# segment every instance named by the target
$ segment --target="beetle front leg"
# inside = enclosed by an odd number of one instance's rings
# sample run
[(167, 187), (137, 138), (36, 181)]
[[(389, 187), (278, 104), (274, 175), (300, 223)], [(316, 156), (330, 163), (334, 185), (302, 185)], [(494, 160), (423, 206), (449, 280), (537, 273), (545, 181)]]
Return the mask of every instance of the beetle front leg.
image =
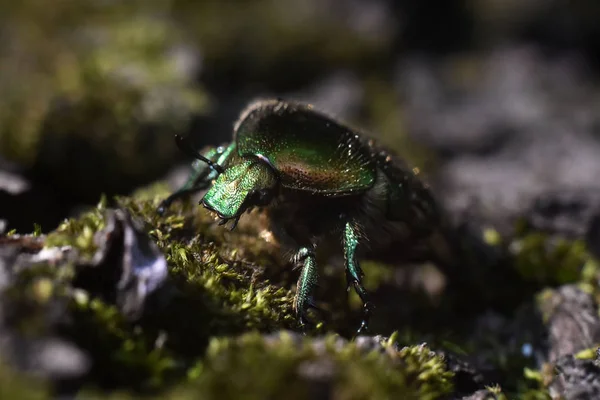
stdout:
[(185, 184), (161, 202), (157, 210), (160, 215), (163, 215), (167, 208), (175, 201), (193, 194), (207, 188), (210, 184), (210, 180), (206, 179), (211, 171), (205, 164), (199, 161), (195, 161), (192, 165), (192, 171)]
[(314, 248), (306, 247), (302, 247), (294, 257), (294, 261), (302, 269), (298, 280), (296, 294), (294, 300), (294, 308), (301, 327), (304, 328), (307, 321), (307, 312), (310, 307), (316, 308), (313, 299), (313, 293), (316, 286), (318, 276), (316, 258)]
[[(157, 211), (161, 216), (171, 204), (178, 199), (186, 197), (209, 187), (213, 179), (217, 177), (218, 173), (204, 162), (200, 160), (196, 160), (192, 165), (192, 171), (185, 184), (160, 203)], [(222, 166), (226, 163), (235, 148), (235, 144), (231, 143), (227, 148), (221, 147), (211, 148), (201, 155), (215, 163)]]
[(346, 222), (344, 229), (344, 234), (343, 239), (346, 273), (346, 277), (348, 285), (348, 290), (352, 285), (363, 302), (363, 319), (357, 333), (359, 334), (367, 331), (369, 319), (373, 309), (373, 305), (370, 301), (368, 293), (362, 284), (363, 272), (356, 258), (356, 251), (359, 241), (358, 227), (352, 222)]

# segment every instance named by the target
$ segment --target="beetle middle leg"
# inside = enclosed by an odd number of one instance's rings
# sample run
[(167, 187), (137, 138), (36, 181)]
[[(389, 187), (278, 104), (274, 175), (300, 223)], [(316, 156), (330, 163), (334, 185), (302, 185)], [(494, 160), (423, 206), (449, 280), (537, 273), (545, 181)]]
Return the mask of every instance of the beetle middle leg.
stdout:
[(307, 318), (307, 312), (310, 307), (316, 308), (313, 298), (313, 293), (317, 283), (318, 272), (317, 270), (316, 255), (313, 247), (303, 247), (294, 255), (294, 260), (302, 269), (298, 280), (296, 294), (294, 300), (294, 308), (301, 327), (303, 328), (306, 326)]
[(352, 285), (363, 302), (363, 318), (360, 326), (357, 332), (359, 334), (368, 331), (368, 323), (373, 309), (373, 305), (370, 301), (368, 293), (362, 284), (362, 279), (364, 274), (356, 258), (356, 251), (359, 241), (358, 229), (355, 223), (350, 222), (346, 222), (344, 229), (343, 242), (347, 282), (348, 284), (348, 290)]

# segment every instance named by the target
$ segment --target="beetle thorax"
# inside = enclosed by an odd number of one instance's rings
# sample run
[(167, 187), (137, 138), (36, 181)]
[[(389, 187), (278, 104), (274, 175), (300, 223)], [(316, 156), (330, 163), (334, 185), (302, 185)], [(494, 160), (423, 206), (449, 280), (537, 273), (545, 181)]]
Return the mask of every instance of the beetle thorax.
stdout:
[(220, 174), (202, 200), (202, 204), (207, 208), (217, 213), (220, 218), (225, 219), (239, 218), (249, 207), (266, 205), (271, 201), (277, 186), (277, 178), (275, 173), (269, 165), (260, 160), (254, 159), (240, 159), (240, 161), (228, 167), (224, 172)]

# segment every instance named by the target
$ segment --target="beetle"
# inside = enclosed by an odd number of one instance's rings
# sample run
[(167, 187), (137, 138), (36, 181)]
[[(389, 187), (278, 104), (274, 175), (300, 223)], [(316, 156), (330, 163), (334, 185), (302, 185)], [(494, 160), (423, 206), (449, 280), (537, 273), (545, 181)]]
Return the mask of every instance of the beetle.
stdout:
[(217, 215), (222, 226), (230, 221), (233, 230), (242, 214), (254, 207), (262, 207), (268, 215), (272, 232), (279, 240), (292, 246), (293, 252), (292, 261), (301, 269), (294, 301), (294, 309), (301, 327), (307, 323), (307, 311), (314, 306), (313, 295), (318, 276), (316, 257), (318, 247), (326, 238), (338, 237), (342, 244), (348, 290), (353, 286), (363, 303), (363, 317), (358, 333), (367, 331), (369, 318), (374, 307), (363, 285), (363, 274), (357, 256), (359, 245), (380, 248), (390, 244), (399, 237), (431, 235), (440, 222), (440, 211), (428, 186), (396, 156), (376, 144), (374, 140), (323, 112), (318, 111), (310, 104), (279, 99), (267, 99), (253, 101), (242, 112), (233, 129), (233, 140), (229, 145), (211, 148), (201, 155), (180, 136), (175, 137), (180, 149), (195, 158), (192, 174), (184, 185), (161, 203), (158, 210), (161, 214), (176, 199), (208, 188), (199, 204)]

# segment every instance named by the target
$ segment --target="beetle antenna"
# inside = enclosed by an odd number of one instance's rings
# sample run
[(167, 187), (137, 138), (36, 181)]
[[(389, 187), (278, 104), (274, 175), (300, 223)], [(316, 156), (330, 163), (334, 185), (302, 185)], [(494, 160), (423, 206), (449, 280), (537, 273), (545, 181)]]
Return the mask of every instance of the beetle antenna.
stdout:
[(200, 160), (206, 163), (211, 168), (221, 174), (224, 170), (222, 166), (210, 160), (202, 155), (190, 144), (188, 139), (176, 133), (175, 138), (176, 143), (180, 150), (189, 156)]

